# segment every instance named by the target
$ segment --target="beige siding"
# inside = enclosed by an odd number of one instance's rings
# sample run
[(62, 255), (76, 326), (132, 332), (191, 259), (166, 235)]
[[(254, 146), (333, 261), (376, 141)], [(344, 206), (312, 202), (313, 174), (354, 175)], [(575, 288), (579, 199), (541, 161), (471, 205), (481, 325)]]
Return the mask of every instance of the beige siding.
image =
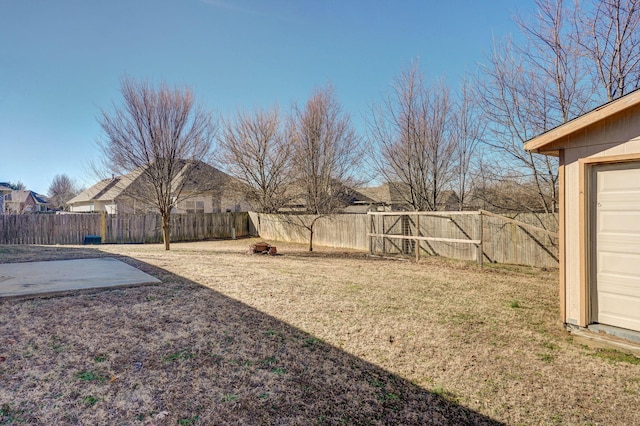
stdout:
[(566, 164), (565, 169), (565, 180), (566, 184), (565, 201), (565, 215), (567, 219), (565, 225), (565, 248), (567, 263), (565, 266), (566, 294), (566, 322), (570, 323), (577, 324), (580, 311), (579, 297), (580, 291), (580, 280), (579, 255), (580, 251), (579, 228), (578, 218), (580, 209), (578, 195), (579, 169), (577, 159), (576, 150), (567, 150), (565, 153)]
[(593, 308), (592, 319), (600, 323), (640, 331), (640, 166), (638, 162), (620, 164), (610, 164), (597, 167), (594, 171), (594, 185), (596, 205), (592, 207), (594, 214), (594, 236), (593, 240), (597, 241), (597, 250), (594, 254), (595, 265), (594, 276), (596, 281), (597, 301)]
[(580, 251), (580, 238), (581, 232), (579, 220), (582, 208), (580, 199), (579, 188), (581, 169), (579, 159), (595, 159), (602, 158), (604, 162), (607, 157), (629, 154), (640, 153), (640, 111), (625, 114), (618, 118), (606, 120), (602, 123), (582, 132), (578, 135), (566, 141), (565, 155), (565, 212), (566, 218), (565, 231), (566, 257), (565, 273), (566, 287), (566, 315), (565, 322), (578, 325), (583, 308), (581, 300), (582, 285), (580, 277), (581, 272)]

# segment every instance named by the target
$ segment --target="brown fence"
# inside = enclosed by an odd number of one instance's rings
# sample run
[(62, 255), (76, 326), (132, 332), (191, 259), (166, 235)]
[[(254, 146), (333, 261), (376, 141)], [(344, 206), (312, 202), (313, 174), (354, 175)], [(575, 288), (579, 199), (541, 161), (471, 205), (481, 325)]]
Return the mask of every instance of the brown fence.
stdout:
[[(0, 215), (0, 244), (82, 244), (86, 235), (100, 235), (103, 243), (156, 243), (162, 241), (161, 219), (159, 214), (131, 215), (83, 214), (29, 214), (27, 215)], [(211, 213), (186, 215), (180, 214), (172, 215), (171, 241), (188, 241), (218, 238), (230, 238), (234, 230), (236, 237), (250, 236), (250, 226), (248, 212), (240, 213)]]
[(484, 211), (473, 212), (392, 212), (370, 213), (369, 230), (370, 243), (369, 247), (370, 253), (385, 256), (401, 256), (418, 258), (423, 255), (434, 255), (466, 260), (474, 260), (481, 264), (485, 262), (519, 264), (547, 267), (558, 267), (558, 249), (557, 218), (553, 215), (522, 215), (518, 220)]
[[(435, 255), (466, 260), (478, 260), (479, 247), (484, 262), (520, 264), (544, 267), (558, 267), (558, 257), (557, 214), (520, 214), (514, 219), (485, 212), (422, 212), (418, 219), (415, 212), (381, 213), (332, 215), (318, 220), (314, 228), (314, 243), (318, 245), (365, 250), (384, 256), (416, 257), (416, 247), (419, 255)], [(262, 238), (278, 241), (308, 243), (308, 232), (300, 222), (309, 223), (314, 216), (296, 216), (292, 219), (282, 215), (250, 213), (251, 221)], [(384, 236), (372, 238), (371, 234)]]
[[(477, 245), (473, 241), (481, 240), (482, 259), (487, 262), (508, 263), (550, 267), (558, 267), (557, 215), (520, 214), (514, 219), (491, 214), (443, 212), (422, 214), (419, 220), (410, 219), (409, 213), (394, 212), (393, 214), (346, 214), (319, 218), (314, 226), (314, 245), (356, 249), (383, 255), (413, 256), (417, 255), (435, 255), (468, 260), (477, 260)], [(156, 243), (162, 241), (160, 215), (53, 214), (49, 215), (0, 215), (0, 244), (82, 244), (86, 235), (101, 235), (103, 243)], [(315, 217), (302, 215), (273, 215), (243, 212), (239, 213), (214, 213), (172, 216), (172, 241), (190, 241), (232, 237), (232, 228), (237, 237), (257, 235), (269, 240), (308, 243), (308, 230), (304, 227)], [(386, 234), (372, 239), (371, 234)], [(469, 240), (473, 242), (445, 241), (452, 240)], [(480, 229), (478, 222), (482, 217)]]
[[(319, 218), (314, 225), (314, 244), (330, 247), (368, 250), (367, 225), (367, 214), (339, 214)], [(300, 215), (268, 214), (249, 212), (251, 221), (260, 237), (276, 241), (307, 243), (309, 238), (309, 231), (304, 227), (317, 217), (311, 215)]]

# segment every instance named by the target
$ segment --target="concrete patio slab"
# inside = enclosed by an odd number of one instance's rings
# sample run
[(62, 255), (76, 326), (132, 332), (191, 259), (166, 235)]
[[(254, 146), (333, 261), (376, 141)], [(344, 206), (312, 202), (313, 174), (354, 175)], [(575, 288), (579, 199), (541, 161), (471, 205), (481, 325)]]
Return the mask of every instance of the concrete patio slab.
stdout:
[(158, 279), (140, 270), (114, 258), (97, 258), (93, 259), (82, 259), (20, 263), (0, 264), (0, 298), (19, 297), (33, 295), (46, 295), (84, 290), (120, 287), (160, 283)]

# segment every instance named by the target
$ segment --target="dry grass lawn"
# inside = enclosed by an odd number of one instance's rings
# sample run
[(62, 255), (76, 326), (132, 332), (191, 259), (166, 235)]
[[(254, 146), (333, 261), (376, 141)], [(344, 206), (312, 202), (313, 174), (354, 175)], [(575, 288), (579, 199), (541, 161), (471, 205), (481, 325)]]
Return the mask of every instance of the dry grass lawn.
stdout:
[(234, 424), (525, 424), (627, 425), (640, 424), (640, 367), (638, 359), (610, 351), (595, 351), (575, 343), (558, 321), (557, 272), (511, 266), (489, 266), (479, 271), (474, 264), (430, 257), (418, 263), (368, 258), (360, 253), (321, 248), (310, 254), (304, 246), (276, 243), (281, 256), (245, 255), (250, 240), (173, 244), (169, 253), (160, 245), (111, 245), (87, 247), (0, 246), (0, 262), (115, 256), (163, 280), (161, 285), (43, 298), (0, 301), (0, 424), (168, 424), (191, 425)]

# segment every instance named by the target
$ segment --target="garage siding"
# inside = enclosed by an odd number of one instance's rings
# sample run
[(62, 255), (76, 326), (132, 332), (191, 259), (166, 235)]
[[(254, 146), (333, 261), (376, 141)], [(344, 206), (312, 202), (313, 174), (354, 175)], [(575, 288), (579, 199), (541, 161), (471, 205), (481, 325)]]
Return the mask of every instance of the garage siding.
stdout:
[(595, 225), (595, 265), (595, 290), (592, 317), (593, 322), (640, 331), (640, 162), (620, 164), (602, 165), (594, 167), (595, 196), (593, 206)]

